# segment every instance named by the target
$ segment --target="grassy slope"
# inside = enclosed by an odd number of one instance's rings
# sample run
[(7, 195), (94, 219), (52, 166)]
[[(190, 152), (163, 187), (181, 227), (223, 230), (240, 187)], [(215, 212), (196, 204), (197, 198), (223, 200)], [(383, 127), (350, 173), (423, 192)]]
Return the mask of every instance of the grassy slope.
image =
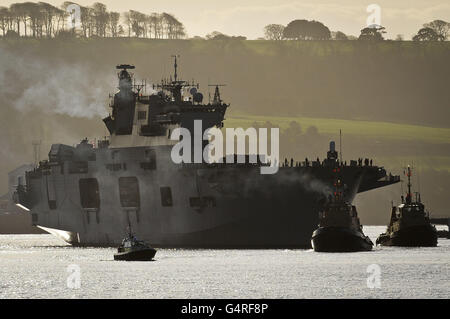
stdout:
[[(446, 144), (450, 143), (450, 129), (425, 126), (371, 121), (347, 120), (324, 118), (298, 117), (282, 117), (264, 116), (241, 114), (234, 113), (227, 117), (225, 123), (225, 127), (230, 127), (234, 128), (241, 127), (246, 128), (252, 126), (255, 122), (263, 126), (266, 121), (268, 121), (275, 126), (279, 126), (281, 130), (286, 129), (291, 121), (295, 121), (301, 125), (303, 131), (311, 126), (315, 126), (320, 133), (326, 134), (337, 135), (341, 128), (346, 136), (353, 135), (373, 139), (373, 140), (382, 139), (388, 142), (415, 141), (433, 144)], [(424, 154), (423, 156), (399, 156), (394, 154), (391, 156), (377, 157), (378, 162), (391, 167), (403, 167), (407, 164), (412, 164), (419, 169), (427, 169), (442, 170), (450, 172), (450, 156), (437, 156)]]
[(228, 116), (225, 123), (226, 127), (249, 127), (255, 122), (262, 124), (268, 121), (275, 125), (279, 125), (280, 129), (286, 129), (291, 121), (295, 121), (299, 123), (303, 129), (312, 126), (316, 126), (320, 133), (336, 134), (341, 128), (345, 134), (350, 135), (355, 134), (366, 137), (401, 140), (410, 140), (421, 141), (429, 143), (450, 143), (450, 128), (437, 128), (425, 126), (413, 125), (371, 121), (347, 120), (322, 118), (302, 117), (280, 117), (270, 116), (244, 115), (235, 113)]

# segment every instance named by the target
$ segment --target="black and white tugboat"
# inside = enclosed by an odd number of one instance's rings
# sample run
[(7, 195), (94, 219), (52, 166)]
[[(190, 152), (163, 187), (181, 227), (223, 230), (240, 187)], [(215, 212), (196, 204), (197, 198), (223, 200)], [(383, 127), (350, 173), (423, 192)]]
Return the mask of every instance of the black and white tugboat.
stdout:
[(408, 185), (408, 192), (405, 199), (402, 195), (402, 203), (396, 207), (392, 207), (391, 218), (387, 231), (379, 236), (376, 242), (377, 245), (392, 246), (419, 247), (432, 247), (437, 246), (437, 242), (438, 236), (436, 228), (430, 223), (429, 213), (425, 211), (425, 206), (421, 201), (420, 192), (415, 193), (415, 199), (413, 200), (411, 189), (411, 168), (409, 165), (407, 169)]
[(334, 185), (335, 189), (334, 195), (330, 195), (327, 202), (319, 213), (319, 228), (313, 232), (311, 243), (316, 252), (346, 252), (369, 251), (373, 248), (373, 243), (368, 236), (364, 235), (362, 226), (357, 215), (356, 207), (350, 204), (345, 200), (342, 188), (342, 180), (338, 175), (340, 171), (339, 167), (333, 169), (337, 174)]
[(155, 255), (157, 251), (153, 248), (148, 245), (143, 241), (139, 240), (135, 237), (131, 231), (130, 227), (127, 237), (123, 239), (122, 244), (118, 248), (118, 253), (114, 255), (114, 260), (131, 261), (151, 261)]

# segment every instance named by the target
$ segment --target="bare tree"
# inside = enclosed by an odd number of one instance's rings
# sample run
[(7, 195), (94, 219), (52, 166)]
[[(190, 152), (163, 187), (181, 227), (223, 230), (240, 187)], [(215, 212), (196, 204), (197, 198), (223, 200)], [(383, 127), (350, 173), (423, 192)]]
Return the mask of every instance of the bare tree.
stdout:
[(0, 7), (0, 29), (2, 32), (3, 36), (5, 36), (8, 30), (8, 23), (10, 15), (9, 9), (6, 7)]
[(10, 12), (12, 20), (13, 20), (16, 27), (15, 31), (20, 35), (20, 24), (22, 20), (22, 10), (23, 12), (22, 4), (20, 3), (15, 3), (10, 5)]
[(128, 33), (128, 37), (131, 37), (132, 25), (132, 20), (130, 12), (127, 12), (123, 13), (124, 20), (127, 26)]
[(109, 26), (110, 32), (112, 37), (118, 37), (119, 27), (120, 17), (120, 13), (116, 12), (110, 12), (109, 15)]
[(116, 34), (120, 37), (122, 37), (125, 33), (124, 29), (122, 25), (119, 25), (118, 28), (118, 34)]
[(437, 41), (441, 40), (441, 36), (434, 30), (432, 28), (426, 27), (421, 29), (420, 29), (417, 34), (413, 37), (413, 41)]
[(424, 24), (424, 28), (430, 28), (435, 31), (439, 38), (439, 40), (444, 41), (448, 39), (450, 31), (450, 23), (447, 22), (442, 20), (434, 20), (434, 21)]
[(285, 26), (278, 24), (270, 24), (266, 26), (265, 26), (264, 30), (265, 38), (268, 40), (281, 40), (284, 38), (283, 34), (285, 27)]
[(61, 10), (57, 8), (50, 4), (43, 2), (39, 2), (38, 5), (40, 9), (41, 16), (46, 35), (49, 39), (50, 38), (56, 34), (54, 24), (55, 18), (59, 15)]
[(94, 23), (92, 15), (92, 9), (88, 7), (81, 7), (81, 24), (84, 36), (87, 37), (91, 37), (94, 33)]
[(160, 17), (158, 13), (153, 13), (149, 15), (148, 14), (146, 23), (148, 24), (149, 33), (149, 37), (152, 38), (152, 31), (153, 33), (153, 38), (158, 38), (159, 34), (159, 29)]
[(109, 19), (109, 15), (107, 11), (106, 5), (98, 2), (92, 5), (91, 9), (92, 19), (93, 25), (95, 29), (94, 34), (97, 36), (102, 37), (106, 37), (106, 30), (108, 25)]
[[(134, 35), (135, 37), (178, 39), (186, 37), (184, 25), (172, 15), (167, 13), (153, 13), (149, 15), (133, 10), (121, 14), (117, 12), (108, 12), (106, 5), (102, 3), (98, 2), (89, 7), (84, 7), (70, 1), (66, 1), (59, 8), (45, 2), (28, 2), (11, 4), (9, 8), (5, 7), (0, 7), (0, 35), (7, 36), (31, 36), (36, 38), (62, 36), (70, 36), (77, 35), (85, 37), (90, 37), (94, 36), (103, 37), (109, 36), (114, 37), (123, 36), (125, 33), (124, 28), (120, 23), (122, 18), (128, 30), (128, 36)], [(73, 4), (79, 5), (81, 12), (81, 29), (75, 34), (75, 28), (68, 30), (65, 22), (69, 15), (67, 8)]]
[(145, 29), (146, 18), (145, 14), (139, 12), (134, 10), (130, 10), (129, 13), (129, 17), (131, 25), (131, 30), (134, 34), (136, 37), (140, 37), (145, 34), (144, 33)]

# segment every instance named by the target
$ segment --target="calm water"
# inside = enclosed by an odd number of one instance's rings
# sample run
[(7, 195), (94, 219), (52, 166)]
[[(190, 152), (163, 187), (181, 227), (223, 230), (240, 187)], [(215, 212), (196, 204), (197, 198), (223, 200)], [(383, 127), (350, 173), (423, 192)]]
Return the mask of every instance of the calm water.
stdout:
[[(316, 253), (311, 250), (181, 250), (159, 249), (154, 262), (123, 262), (113, 261), (114, 249), (96, 248), (73, 248), (50, 235), (0, 235), (0, 298), (287, 298), (450, 298), (450, 292), (450, 240), (440, 238), (438, 248), (375, 248), (373, 252), (332, 254)], [(380, 280), (381, 288), (367, 288), (367, 267), (372, 264), (379, 265), (381, 272)], [(66, 267), (74, 264), (79, 266), (81, 287), (77, 289), (68, 288), (67, 279), (71, 274)], [(365, 227), (365, 232), (374, 242), (379, 233), (384, 231), (385, 227)]]

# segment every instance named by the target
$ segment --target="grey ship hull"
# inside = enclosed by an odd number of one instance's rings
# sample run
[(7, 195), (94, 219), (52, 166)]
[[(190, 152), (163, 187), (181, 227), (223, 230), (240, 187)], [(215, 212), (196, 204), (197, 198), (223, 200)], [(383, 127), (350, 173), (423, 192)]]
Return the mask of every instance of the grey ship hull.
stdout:
[[(332, 167), (282, 167), (275, 175), (261, 175), (258, 165), (244, 164), (226, 165), (176, 165), (170, 159), (170, 146), (111, 149), (95, 149), (95, 159), (88, 162), (87, 170), (82, 173), (71, 171), (71, 161), (65, 161), (27, 173), (28, 199), (27, 204), (31, 209), (33, 224), (39, 226), (69, 233), (65, 236), (73, 245), (108, 246), (119, 245), (129, 222), (139, 237), (157, 247), (251, 248), (290, 247), (310, 247), (311, 235), (317, 224), (318, 201), (326, 194)], [(386, 172), (375, 167), (348, 166), (343, 169), (344, 179), (349, 188), (347, 201), (351, 202), (358, 191), (380, 187), (397, 181), (380, 180)], [(136, 177), (139, 185), (140, 207), (122, 207), (117, 180), (122, 177)], [(80, 197), (80, 179), (97, 179), (100, 203), (98, 209), (82, 207)], [(155, 150), (155, 169), (143, 170), (141, 164), (148, 149)], [(161, 187), (170, 187), (172, 195), (172, 204), (169, 208), (162, 205)], [(215, 201), (209, 205), (194, 206), (189, 203), (193, 198), (211, 198)], [(122, 169), (111, 169), (111, 163), (122, 164)]]

